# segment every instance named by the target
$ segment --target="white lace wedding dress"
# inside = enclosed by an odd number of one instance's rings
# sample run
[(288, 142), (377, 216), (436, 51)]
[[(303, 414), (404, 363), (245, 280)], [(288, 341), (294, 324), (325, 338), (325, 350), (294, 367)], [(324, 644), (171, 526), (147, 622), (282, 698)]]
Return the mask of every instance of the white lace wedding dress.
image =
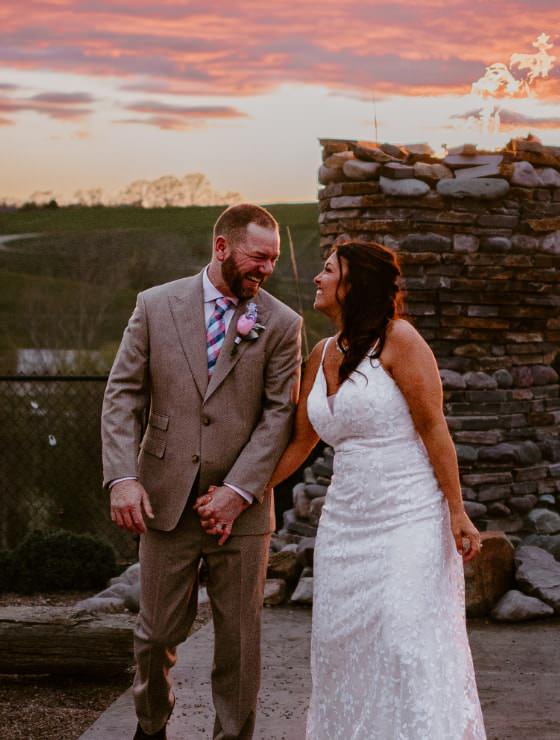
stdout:
[(307, 724), (307, 740), (482, 740), (486, 738), (465, 624), (463, 565), (451, 535), (448, 509), (422, 442), (414, 426), (407, 403), (398, 386), (378, 360), (366, 357), (334, 396), (328, 397), (322, 362), (308, 400), (308, 417), (321, 438), (335, 448), (334, 473), (322, 513), (315, 547), (312, 647), (313, 689)]

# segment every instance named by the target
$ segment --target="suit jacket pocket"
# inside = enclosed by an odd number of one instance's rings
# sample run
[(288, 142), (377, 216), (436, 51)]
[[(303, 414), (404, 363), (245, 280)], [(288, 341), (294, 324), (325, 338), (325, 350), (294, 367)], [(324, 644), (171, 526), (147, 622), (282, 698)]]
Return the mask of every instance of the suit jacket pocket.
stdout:
[(142, 445), (142, 451), (161, 459), (164, 455), (166, 447), (166, 439), (161, 437), (156, 437), (148, 432), (144, 438)]
[(164, 414), (160, 414), (155, 412), (151, 412), (148, 421), (148, 425), (154, 427), (163, 431), (167, 430), (169, 423), (169, 417)]

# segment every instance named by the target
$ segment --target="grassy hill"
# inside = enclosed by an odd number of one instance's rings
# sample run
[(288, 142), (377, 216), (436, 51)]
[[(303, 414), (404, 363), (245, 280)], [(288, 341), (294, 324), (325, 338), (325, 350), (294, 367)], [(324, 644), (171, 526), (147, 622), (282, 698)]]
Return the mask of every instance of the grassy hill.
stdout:
[[(102, 351), (103, 367), (82, 367), (85, 372), (108, 370), (138, 292), (150, 286), (195, 273), (209, 260), (212, 227), (222, 207), (201, 207), (150, 209), (134, 208), (73, 208), (33, 209), (0, 214), (0, 235), (34, 233), (38, 236), (0, 245), (0, 373), (7, 374), (14, 371), (17, 348), (85, 349)], [(290, 228), (296, 250), (306, 326), (311, 345), (328, 331), (328, 323), (312, 310), (314, 291), (312, 279), (320, 267), (317, 204), (269, 205), (270, 210), (280, 223), (283, 249), (279, 265), (266, 287), (270, 291), (297, 310), (297, 294), (291, 266), (286, 229)]]

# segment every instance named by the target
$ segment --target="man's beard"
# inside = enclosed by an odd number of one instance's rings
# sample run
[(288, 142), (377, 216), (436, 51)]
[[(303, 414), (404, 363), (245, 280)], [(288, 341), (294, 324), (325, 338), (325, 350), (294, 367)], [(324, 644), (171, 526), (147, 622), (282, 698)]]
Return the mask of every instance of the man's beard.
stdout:
[(222, 277), (228, 286), (233, 295), (242, 300), (255, 296), (265, 278), (261, 278), (260, 284), (254, 283), (252, 288), (243, 286), (243, 280), (248, 277), (248, 274), (243, 274), (239, 271), (236, 263), (234, 254), (230, 254), (230, 256), (226, 258), (222, 264)]

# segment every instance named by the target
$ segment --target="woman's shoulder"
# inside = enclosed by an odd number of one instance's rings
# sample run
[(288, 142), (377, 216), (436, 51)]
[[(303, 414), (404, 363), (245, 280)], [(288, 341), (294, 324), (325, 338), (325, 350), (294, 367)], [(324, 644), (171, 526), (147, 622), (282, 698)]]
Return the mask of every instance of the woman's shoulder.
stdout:
[(392, 344), (408, 344), (411, 342), (424, 341), (419, 333), (410, 322), (404, 319), (398, 318), (390, 321), (387, 327), (386, 334), (386, 340)]
[(318, 366), (327, 348), (328, 343), (335, 337), (324, 337), (317, 342), (311, 351), (308, 357), (306, 365), (314, 365)]

